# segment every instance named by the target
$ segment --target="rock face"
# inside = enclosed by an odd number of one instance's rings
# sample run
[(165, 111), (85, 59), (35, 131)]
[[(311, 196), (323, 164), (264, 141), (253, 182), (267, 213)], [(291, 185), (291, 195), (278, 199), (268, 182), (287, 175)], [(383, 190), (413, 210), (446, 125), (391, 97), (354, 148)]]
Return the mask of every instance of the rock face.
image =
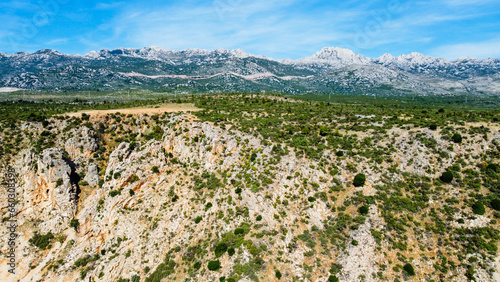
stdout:
[(90, 186), (94, 186), (98, 185), (99, 179), (99, 170), (98, 166), (94, 164), (90, 164), (88, 167), (88, 170), (85, 176), (84, 180), (88, 182)]
[(63, 152), (59, 149), (50, 148), (43, 151), (40, 156), (35, 160), (37, 169), (30, 171), (23, 176), (25, 183), (23, 197), (26, 209), (25, 212), (26, 220), (39, 220), (44, 221), (40, 231), (46, 233), (48, 232), (58, 233), (66, 229), (69, 222), (77, 212), (77, 186), (72, 177), (74, 170), (70, 165), (63, 157)]
[[(390, 176), (358, 156), (336, 157), (334, 152), (326, 152), (320, 161), (307, 159), (287, 151), (278, 156), (273, 147), (254, 135), (200, 121), (188, 114), (171, 114), (160, 118), (159, 123), (147, 115), (128, 117), (121, 115), (122, 123), (118, 125), (115, 117), (94, 117), (89, 122), (96, 128), (107, 121), (108, 129), (97, 138), (94, 130), (82, 125), (72, 129), (65, 136), (62, 131), (70, 122), (51, 121), (61, 129), (53, 129), (52, 133), (64, 135), (53, 148), (46, 149), (37, 154), (27, 149), (21, 151), (14, 166), (19, 175), (20, 207), (19, 268), (16, 276), (8, 276), (7, 269), (0, 267), (0, 276), (25, 281), (115, 281), (120, 278), (145, 277), (168, 273), (161, 281), (217, 281), (222, 277), (235, 277), (243, 281), (274, 281), (279, 269), (283, 281), (328, 281), (333, 263), (341, 267), (336, 274), (342, 281), (377, 281), (381, 271), (389, 271), (388, 279), (403, 278), (402, 272), (384, 268), (390, 260), (399, 263), (392, 244), (393, 237), (374, 237), (375, 232), (385, 231), (386, 223), (379, 206), (371, 203), (367, 216), (358, 216), (359, 198), (375, 197)], [(395, 143), (394, 164), (404, 172), (429, 175), (427, 168), (435, 169), (435, 157), (424, 155), (410, 161), (416, 153), (424, 152), (423, 137), (436, 139), (437, 148), (449, 148), (450, 156), (467, 149), (473, 159), (489, 148), (487, 143), (498, 137), (498, 132), (492, 132), (488, 141), (479, 139), (450, 148), (451, 142), (427, 132), (418, 138), (407, 131), (388, 132), (394, 140), (380, 140)], [(435, 271), (432, 264), (409, 251), (402, 251), (420, 272), (415, 279), (424, 280)], [(411, 250), (418, 250), (417, 237), (432, 253), (441, 239), (422, 233), (407, 238)], [(46, 251), (29, 243), (33, 230), (43, 234), (50, 232), (56, 237)], [(362, 170), (368, 175), (365, 187), (354, 188), (351, 184), (356, 172)], [(490, 223), (485, 217), (465, 221), (466, 227), (483, 227)], [(219, 243), (236, 244), (234, 255), (227, 252), (216, 254)], [(219, 260), (222, 268), (214, 272), (208, 269), (208, 261)], [(326, 160), (337, 165), (337, 172), (328, 171), (321, 165)], [(483, 281), (492, 281), (485, 270), (475, 274)], [(437, 209), (446, 203), (430, 199), (428, 204)], [(7, 235), (6, 230), (0, 230), (0, 241), (5, 247)], [(337, 223), (347, 219), (357, 222), (349, 227)], [(26, 130), (40, 131), (39, 127), (29, 125)], [(465, 207), (460, 215), (472, 216)], [(72, 219), (77, 220), (79, 226), (69, 226)], [(6, 198), (1, 196), (1, 206), (6, 207)], [(454, 195), (453, 187), (447, 187), (449, 195)], [(451, 164), (451, 160), (442, 157), (444, 163)], [(338, 237), (329, 237), (333, 232)]]

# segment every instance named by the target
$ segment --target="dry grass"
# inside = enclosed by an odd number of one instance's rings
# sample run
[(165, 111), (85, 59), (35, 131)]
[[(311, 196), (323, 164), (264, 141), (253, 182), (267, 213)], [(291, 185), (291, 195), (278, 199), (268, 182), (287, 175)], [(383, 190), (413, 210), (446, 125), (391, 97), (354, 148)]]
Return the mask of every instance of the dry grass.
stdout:
[(74, 117), (79, 117), (83, 113), (84, 113), (93, 117), (98, 117), (113, 113), (132, 114), (132, 115), (145, 114), (158, 114), (176, 112), (187, 112), (200, 111), (201, 109), (194, 106), (194, 104), (176, 104), (173, 103), (169, 104), (161, 104), (154, 107), (127, 108), (120, 109), (100, 110), (88, 110), (71, 113), (64, 114), (65, 116)]

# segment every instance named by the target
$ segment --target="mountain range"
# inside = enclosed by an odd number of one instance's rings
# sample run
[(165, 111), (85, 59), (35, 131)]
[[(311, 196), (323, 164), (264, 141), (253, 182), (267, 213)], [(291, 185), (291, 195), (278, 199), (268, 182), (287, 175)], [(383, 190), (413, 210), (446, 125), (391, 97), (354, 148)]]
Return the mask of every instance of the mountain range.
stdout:
[(240, 49), (234, 50), (220, 49), (209, 51), (200, 49), (170, 50), (159, 47), (146, 47), (141, 49), (125, 48), (110, 50), (92, 51), (84, 55), (68, 55), (55, 50), (44, 49), (33, 53), (20, 52), (12, 54), (0, 53), (0, 87), (8, 87), (33, 90), (66, 91), (102, 91), (124, 89), (144, 89), (182, 93), (258, 92), (265, 91), (293, 94), (317, 93), (379, 95), (461, 95), (492, 96), (500, 95), (500, 58), (479, 59), (464, 57), (452, 61), (415, 53), (396, 57), (386, 54), (378, 58), (370, 58), (359, 55), (350, 50), (336, 47), (326, 47), (312, 56), (296, 60), (287, 59), (281, 60), (249, 54)]

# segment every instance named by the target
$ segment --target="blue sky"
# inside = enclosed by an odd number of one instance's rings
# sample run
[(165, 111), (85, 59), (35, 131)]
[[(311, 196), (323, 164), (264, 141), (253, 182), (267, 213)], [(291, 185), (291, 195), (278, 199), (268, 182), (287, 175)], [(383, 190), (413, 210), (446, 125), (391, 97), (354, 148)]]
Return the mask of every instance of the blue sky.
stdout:
[(219, 48), (242, 49), (250, 53), (279, 59), (288, 58), (296, 59), (312, 55), (323, 47), (332, 46), (347, 48), (369, 57), (378, 57), (387, 52), (395, 56), (415, 52), (451, 59), (466, 56), (483, 58), (490, 57), (500, 58), (500, 0), (436, 0), (432, 1), (376, 0), (357, 0), (335, 1), (310, 0), (306, 1), (288, 0), (244, 0), (122, 1), (37, 0), (33, 1), (11, 0), (1, 0), (0, 5), (0, 51), (11, 53), (22, 51), (32, 52), (46, 48), (72, 54), (83, 54), (92, 50), (111, 49), (122, 47), (139, 48), (147, 46), (159, 46), (169, 49), (201, 48), (211, 50)]

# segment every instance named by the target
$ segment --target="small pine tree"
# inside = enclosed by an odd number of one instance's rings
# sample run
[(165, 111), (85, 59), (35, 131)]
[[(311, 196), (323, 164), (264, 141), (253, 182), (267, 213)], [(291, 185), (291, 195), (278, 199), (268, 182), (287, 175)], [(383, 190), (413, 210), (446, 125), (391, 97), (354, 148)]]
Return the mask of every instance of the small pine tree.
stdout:
[(403, 268), (404, 272), (408, 275), (410, 276), (414, 276), (415, 275), (415, 271), (412, 265), (408, 263), (403, 266)]
[(452, 141), (455, 143), (460, 144), (462, 141), (462, 137), (459, 133), (455, 133), (452, 137)]
[(353, 185), (356, 187), (361, 187), (365, 185), (366, 177), (364, 174), (357, 174), (354, 179), (353, 181)]
[(478, 201), (472, 205), (472, 210), (475, 214), (480, 215), (484, 215), (485, 213), (485, 208), (483, 204), (483, 203)]
[(445, 172), (441, 175), (440, 180), (444, 183), (451, 183), (453, 179), (453, 175), (452, 172), (448, 171)]

